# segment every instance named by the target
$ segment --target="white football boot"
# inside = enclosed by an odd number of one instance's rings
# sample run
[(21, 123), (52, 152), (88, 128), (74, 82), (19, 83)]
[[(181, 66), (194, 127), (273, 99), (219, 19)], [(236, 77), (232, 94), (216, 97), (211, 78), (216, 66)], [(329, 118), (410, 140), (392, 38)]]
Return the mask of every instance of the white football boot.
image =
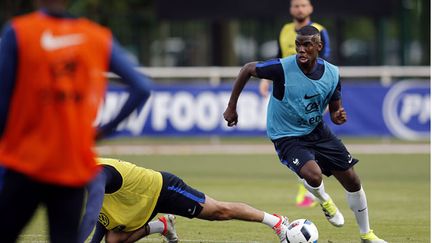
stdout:
[(167, 214), (159, 218), (159, 221), (163, 222), (164, 226), (164, 230), (161, 234), (165, 237), (168, 243), (178, 243), (178, 238), (174, 224), (175, 224), (175, 216), (171, 214)]

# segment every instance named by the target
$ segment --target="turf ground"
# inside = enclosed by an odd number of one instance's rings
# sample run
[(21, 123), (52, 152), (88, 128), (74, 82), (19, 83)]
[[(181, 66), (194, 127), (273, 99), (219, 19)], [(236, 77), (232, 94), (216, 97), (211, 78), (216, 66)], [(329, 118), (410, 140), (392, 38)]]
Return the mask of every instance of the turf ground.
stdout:
[[(296, 177), (279, 163), (275, 155), (149, 155), (129, 156), (116, 155), (114, 156), (150, 168), (173, 172), (182, 178), (190, 185), (219, 200), (246, 202), (253, 206), (271, 213), (277, 213), (285, 215), (291, 219), (304, 218), (310, 219), (317, 225), (320, 235), (319, 242), (334, 243), (359, 242), (357, 228), (354, 217), (347, 205), (344, 191), (332, 177), (324, 179), (326, 188), (344, 215), (346, 223), (343, 228), (335, 228), (328, 223), (319, 208), (301, 209), (294, 206), (294, 197), (297, 190)], [(361, 177), (368, 199), (371, 225), (377, 234), (392, 243), (413, 242), (430, 242), (430, 154), (419, 154), (397, 155), (385, 154), (372, 155), (360, 154), (355, 156), (362, 161), (355, 167)], [(211, 222), (194, 219), (193, 220), (177, 217), (177, 231), (182, 242), (231, 242), (235, 243), (246, 242), (277, 242), (277, 238), (268, 227), (257, 223), (249, 223), (237, 221), (221, 222)], [(46, 242), (46, 223), (42, 208), (40, 209), (28, 227), (23, 233), (19, 242)], [(156, 235), (140, 241), (143, 242), (162, 242), (162, 238)]]

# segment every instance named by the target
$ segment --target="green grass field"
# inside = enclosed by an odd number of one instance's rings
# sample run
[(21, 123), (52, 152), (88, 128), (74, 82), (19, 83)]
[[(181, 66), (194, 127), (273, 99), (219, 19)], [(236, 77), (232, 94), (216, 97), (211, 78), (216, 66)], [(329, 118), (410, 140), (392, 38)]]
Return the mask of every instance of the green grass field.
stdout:
[[(358, 230), (352, 213), (347, 204), (344, 191), (333, 177), (325, 179), (325, 187), (345, 216), (345, 227), (335, 228), (328, 223), (319, 208), (301, 209), (294, 206), (294, 199), (297, 188), (297, 180), (295, 175), (279, 163), (275, 155), (204, 155), (170, 156), (156, 155), (158, 156), (114, 156), (150, 168), (169, 171), (181, 177), (190, 185), (219, 200), (234, 201), (241, 201), (268, 212), (286, 215), (291, 219), (304, 218), (310, 219), (317, 225), (320, 235), (319, 242), (334, 243), (359, 242)], [(356, 156), (362, 161), (355, 167), (360, 176), (367, 195), (371, 226), (379, 236), (392, 243), (415, 242), (430, 242), (430, 158), (429, 154), (391, 155), (369, 155), (361, 154)], [(178, 217), (177, 224), (177, 231), (182, 242), (278, 242), (277, 238), (269, 228), (261, 224), (236, 221), (222, 222), (209, 222), (196, 219), (192, 220)], [(22, 235), (19, 242), (46, 242), (46, 225), (43, 210), (40, 210)], [(162, 242), (162, 238), (155, 235), (141, 242)]]

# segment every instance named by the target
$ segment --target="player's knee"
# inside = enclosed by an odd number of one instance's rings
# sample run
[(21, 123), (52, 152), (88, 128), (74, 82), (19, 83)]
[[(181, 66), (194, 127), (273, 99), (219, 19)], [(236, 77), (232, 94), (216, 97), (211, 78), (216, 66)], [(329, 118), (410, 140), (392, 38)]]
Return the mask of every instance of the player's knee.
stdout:
[(314, 186), (319, 186), (321, 184), (322, 180), (322, 174), (318, 172), (314, 171), (309, 171), (303, 175), (304, 179), (308, 182), (309, 185)]

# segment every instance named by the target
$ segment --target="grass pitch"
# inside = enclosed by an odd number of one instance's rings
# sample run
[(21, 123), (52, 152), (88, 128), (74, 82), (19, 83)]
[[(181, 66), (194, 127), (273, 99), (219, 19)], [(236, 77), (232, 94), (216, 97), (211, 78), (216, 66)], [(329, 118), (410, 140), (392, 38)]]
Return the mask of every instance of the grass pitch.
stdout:
[[(184, 179), (188, 184), (218, 200), (245, 202), (266, 212), (287, 215), (290, 219), (309, 218), (317, 225), (320, 235), (319, 242), (336, 243), (359, 242), (359, 235), (354, 216), (348, 207), (343, 189), (333, 177), (324, 179), (326, 189), (345, 216), (345, 225), (341, 228), (335, 228), (328, 223), (319, 207), (304, 209), (295, 207), (294, 198), (298, 188), (296, 176), (279, 162), (276, 155), (229, 155), (129, 156), (125, 155), (116, 157), (152, 169), (169, 171)], [(360, 176), (367, 196), (371, 226), (377, 235), (392, 243), (417, 242), (430, 242), (430, 154), (390, 155), (369, 155), (362, 154), (354, 156), (361, 160), (355, 167)], [(255, 242), (279, 242), (272, 230), (262, 224), (237, 221), (213, 222), (178, 217), (176, 227), (181, 242)], [(47, 242), (44, 209), (40, 209), (20, 238), (19, 242)], [(162, 242), (162, 237), (155, 235), (142, 240), (140, 242)]]

